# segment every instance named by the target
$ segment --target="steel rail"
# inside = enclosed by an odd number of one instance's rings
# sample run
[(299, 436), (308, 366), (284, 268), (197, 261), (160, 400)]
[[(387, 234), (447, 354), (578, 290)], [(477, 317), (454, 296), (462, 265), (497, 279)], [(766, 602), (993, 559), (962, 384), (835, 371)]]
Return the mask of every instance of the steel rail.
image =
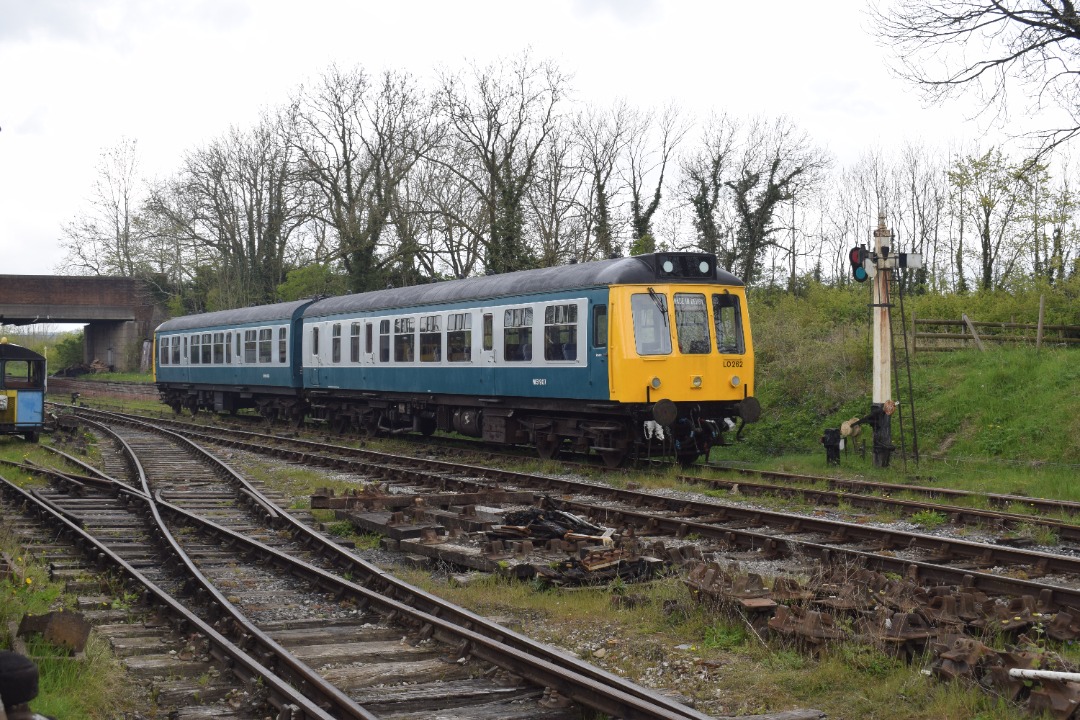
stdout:
[[(586, 706), (624, 718), (666, 718), (694, 720), (712, 720), (712, 718), (662, 695), (649, 690), (488, 620), (411, 585), (353, 555), (315, 531), (288, 513), (283, 511), (276, 516), (294, 532), (312, 542), (317, 542), (323, 554), (348, 564), (351, 569), (359, 570), (386, 586), (393, 597), (407, 597), (415, 604), (403, 606), (440, 622), (453, 618), (452, 625), (477, 636), (505, 644), (520, 658), (535, 658), (537, 662), (584, 677), (591, 686), (583, 694), (567, 686), (566, 695)], [(123, 424), (139, 426), (170, 438), (187, 446), (210, 462), (236, 484), (260, 500), (260, 507), (274, 508), (274, 504), (255, 487), (227, 464), (184, 435), (121, 415), (99, 411), (92, 411)], [(627, 698), (652, 707), (646, 714), (641, 714)], [(610, 697), (617, 703), (609, 708), (597, 705), (597, 700)], [(554, 678), (552, 687), (559, 688), (563, 683)], [(538, 667), (537, 672), (548, 672), (544, 668)], [(496, 659), (484, 658), (498, 665)], [(79, 419), (85, 419), (80, 408)]]
[[(246, 672), (248, 678), (242, 680), (253, 683), (258, 677), (271, 692), (284, 716), (286, 707), (290, 705), (304, 713), (304, 717), (322, 720), (337, 720), (229, 639), (188, 609), (169, 593), (148, 578), (94, 536), (59, 512), (52, 503), (45, 502), (0, 476), (0, 492), (35, 509), (37, 513), (59, 527), (61, 535), (79, 538), (73, 543), (88, 554), (92, 552), (97, 563), (107, 562), (121, 571), (139, 585), (161, 605), (166, 607), (176, 617), (205, 636), (215, 649), (219, 661), (224, 661), (235, 673), (239, 666)], [(133, 488), (125, 487), (121, 491), (139, 495)], [(294, 712), (289, 717), (297, 718)]]

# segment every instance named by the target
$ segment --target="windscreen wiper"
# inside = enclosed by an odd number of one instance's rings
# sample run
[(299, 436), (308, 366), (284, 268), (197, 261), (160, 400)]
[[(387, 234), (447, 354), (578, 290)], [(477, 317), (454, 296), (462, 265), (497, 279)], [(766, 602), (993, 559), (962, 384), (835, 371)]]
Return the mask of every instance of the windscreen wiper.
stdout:
[(658, 308), (662, 315), (666, 326), (668, 325), (668, 313), (665, 300), (656, 293), (652, 287), (648, 287), (648, 293)]

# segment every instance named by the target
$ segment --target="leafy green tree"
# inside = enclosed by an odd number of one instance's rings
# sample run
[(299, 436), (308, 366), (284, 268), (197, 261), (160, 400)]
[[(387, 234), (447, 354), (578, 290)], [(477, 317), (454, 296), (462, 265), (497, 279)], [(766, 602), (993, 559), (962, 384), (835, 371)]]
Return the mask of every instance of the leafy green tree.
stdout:
[(50, 362), (55, 369), (71, 367), (82, 363), (84, 358), (84, 331), (64, 334), (57, 342), (55, 346), (55, 358)]
[(348, 293), (349, 278), (335, 271), (327, 264), (312, 263), (306, 266), (289, 271), (285, 282), (278, 286), (277, 293), (280, 300), (285, 301), (290, 301), (319, 296), (334, 296)]

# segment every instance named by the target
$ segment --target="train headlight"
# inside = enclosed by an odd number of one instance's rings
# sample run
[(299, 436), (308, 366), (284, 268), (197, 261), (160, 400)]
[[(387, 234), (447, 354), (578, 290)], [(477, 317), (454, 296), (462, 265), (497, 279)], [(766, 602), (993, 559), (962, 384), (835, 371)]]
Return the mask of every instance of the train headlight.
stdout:
[(651, 388), (655, 390), (659, 389), (661, 386), (661, 380), (657, 377), (653, 377), (650, 383)]
[(702, 386), (702, 377), (698, 375), (694, 375), (696, 376), (692, 376), (691, 384), (694, 389), (700, 389)]
[(738, 375), (733, 375), (730, 380), (731, 385), (736, 388), (741, 385), (741, 379)]

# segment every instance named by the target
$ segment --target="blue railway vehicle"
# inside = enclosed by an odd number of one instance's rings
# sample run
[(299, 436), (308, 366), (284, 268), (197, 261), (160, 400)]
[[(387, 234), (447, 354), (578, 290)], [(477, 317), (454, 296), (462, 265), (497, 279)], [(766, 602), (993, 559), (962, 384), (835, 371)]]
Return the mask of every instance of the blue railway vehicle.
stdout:
[(184, 408), (195, 414), (201, 409), (232, 413), (244, 408), (254, 408), (270, 419), (287, 418), (297, 422), (303, 418), (304, 405), (299, 361), (300, 339), (297, 332), (302, 312), (313, 300), (303, 300), (179, 317), (164, 322), (155, 330), (154, 377), (162, 401), (178, 413)]
[(37, 442), (43, 428), (44, 418), (44, 398), (46, 390), (46, 357), (28, 349), (11, 343), (6, 338), (0, 338), (0, 434), (10, 434), (23, 435), (29, 442)]
[(303, 386), (309, 414), (343, 430), (351, 425), (373, 432), (455, 432), (499, 443), (534, 445), (542, 457), (552, 458), (564, 448), (596, 452), (611, 466), (635, 452), (675, 454), (682, 463), (694, 462), (740, 423), (757, 421), (761, 409), (753, 394), (753, 351), (743, 283), (718, 267), (714, 256), (695, 253), (660, 253), (328, 298), (311, 304), (303, 312), (302, 342)]

